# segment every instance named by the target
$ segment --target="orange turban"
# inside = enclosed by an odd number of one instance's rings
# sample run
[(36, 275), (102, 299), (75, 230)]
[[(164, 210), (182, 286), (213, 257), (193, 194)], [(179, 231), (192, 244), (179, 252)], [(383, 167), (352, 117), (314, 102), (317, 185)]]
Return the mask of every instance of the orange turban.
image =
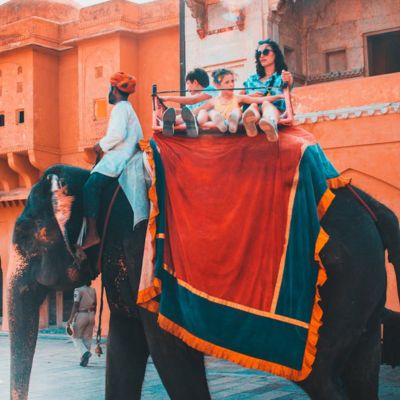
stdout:
[(120, 91), (131, 94), (131, 93), (135, 92), (136, 82), (136, 78), (123, 72), (116, 72), (111, 76), (110, 81), (111, 85), (117, 87)]

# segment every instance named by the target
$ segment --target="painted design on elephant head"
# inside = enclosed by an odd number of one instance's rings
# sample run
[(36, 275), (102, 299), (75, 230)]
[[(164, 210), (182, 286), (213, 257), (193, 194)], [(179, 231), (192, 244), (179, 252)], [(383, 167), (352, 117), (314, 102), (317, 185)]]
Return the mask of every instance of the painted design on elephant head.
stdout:
[(51, 199), (54, 216), (56, 220), (64, 240), (67, 249), (71, 256), (73, 257), (75, 264), (79, 265), (80, 262), (76, 254), (73, 250), (69, 240), (66, 228), (66, 225), (69, 220), (71, 216), (72, 208), (75, 197), (68, 195), (68, 187), (64, 185), (62, 180), (55, 174), (50, 174), (47, 178), (51, 184), (51, 189), (52, 195)]
[(47, 242), (48, 240), (47, 235), (47, 231), (45, 227), (42, 227), (36, 232), (35, 237), (38, 241), (43, 242)]
[(66, 225), (70, 218), (71, 214), (72, 207), (74, 200), (74, 196), (68, 196), (68, 187), (64, 185), (57, 175), (53, 174), (47, 176), (51, 183), (52, 203), (55, 218), (64, 237), (66, 237)]

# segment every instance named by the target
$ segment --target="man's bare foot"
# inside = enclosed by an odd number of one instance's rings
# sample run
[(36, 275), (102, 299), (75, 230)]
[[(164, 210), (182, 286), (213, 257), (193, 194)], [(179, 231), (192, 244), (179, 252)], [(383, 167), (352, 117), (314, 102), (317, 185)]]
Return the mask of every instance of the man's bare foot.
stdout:
[(75, 252), (75, 256), (80, 263), (81, 263), (87, 259), (86, 253), (84, 251), (81, 246), (76, 245), (75, 248), (76, 246)]
[(84, 242), (81, 247), (82, 250), (85, 250), (89, 248), (99, 244), (100, 242), (100, 238), (97, 236), (87, 236)]

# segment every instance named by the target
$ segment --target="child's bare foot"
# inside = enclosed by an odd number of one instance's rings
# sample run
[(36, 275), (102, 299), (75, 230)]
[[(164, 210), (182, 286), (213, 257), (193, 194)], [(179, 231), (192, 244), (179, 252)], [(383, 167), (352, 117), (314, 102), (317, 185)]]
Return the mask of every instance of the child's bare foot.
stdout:
[(250, 108), (248, 108), (243, 114), (243, 123), (247, 136), (252, 137), (258, 136), (257, 135), (257, 129), (256, 124), (257, 118), (254, 111)]
[(267, 141), (274, 142), (278, 141), (278, 137), (277, 126), (274, 120), (272, 119), (269, 120), (265, 118), (261, 118), (259, 124), (260, 128), (263, 130), (267, 137)]

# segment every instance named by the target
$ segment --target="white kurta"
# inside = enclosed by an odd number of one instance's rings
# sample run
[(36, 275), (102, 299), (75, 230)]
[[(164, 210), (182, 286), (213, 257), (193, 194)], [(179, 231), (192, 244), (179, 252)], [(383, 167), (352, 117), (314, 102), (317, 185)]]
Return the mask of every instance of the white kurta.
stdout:
[(137, 144), (143, 135), (140, 123), (136, 114), (130, 102), (128, 101), (120, 101), (114, 107), (111, 113), (108, 127), (106, 135), (98, 142), (104, 153), (103, 157), (97, 165), (92, 169), (91, 173), (97, 172), (110, 177), (116, 177), (120, 175), (129, 160), (137, 149)]

